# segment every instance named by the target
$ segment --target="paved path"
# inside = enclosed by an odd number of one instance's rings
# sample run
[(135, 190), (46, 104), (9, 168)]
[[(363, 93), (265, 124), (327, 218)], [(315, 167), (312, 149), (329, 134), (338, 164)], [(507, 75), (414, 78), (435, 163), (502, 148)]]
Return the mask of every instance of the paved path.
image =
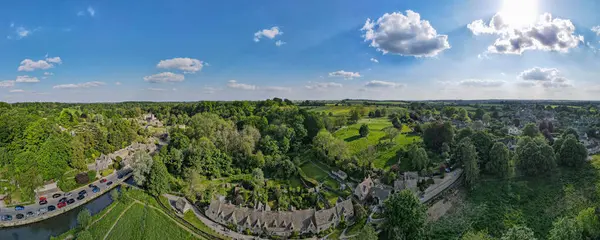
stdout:
[[(16, 210), (13, 208), (4, 208), (0, 209), (0, 213), (2, 216), (7, 215), (13, 216), (11, 221), (4, 221), (0, 222), (0, 228), (3, 227), (24, 225), (44, 220), (61, 214), (62, 213), (69, 211), (90, 201), (100, 196), (109, 191), (131, 176), (131, 173), (127, 173), (124, 177), (118, 179), (118, 173), (116, 170), (114, 173), (101, 179), (108, 180), (104, 183), (100, 183), (100, 180), (91, 183), (99, 188), (100, 192), (94, 193), (89, 185), (83, 186), (74, 190), (70, 191), (71, 195), (66, 198), (70, 199), (74, 199), (75, 202), (64, 207), (53, 211), (38, 214), (41, 209), (47, 209), (48, 206), (56, 206), (61, 198), (69, 193), (65, 193), (57, 198), (53, 198), (50, 196), (46, 196), (48, 203), (40, 206), (39, 203), (24, 206), (24, 210)], [(29, 217), (26, 216), (22, 219), (16, 219), (16, 214), (22, 213), (21, 214), (26, 215), (27, 212), (33, 212), (35, 216)], [(75, 200), (81, 190), (86, 190), (85, 198), (81, 200)], [(110, 185), (106, 184), (109, 182), (114, 182)]]

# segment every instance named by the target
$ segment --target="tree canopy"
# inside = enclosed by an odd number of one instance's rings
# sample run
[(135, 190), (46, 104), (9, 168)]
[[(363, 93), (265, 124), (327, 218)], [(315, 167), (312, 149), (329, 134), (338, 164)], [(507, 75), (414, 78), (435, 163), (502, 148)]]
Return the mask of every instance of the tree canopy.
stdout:
[(425, 234), (426, 208), (422, 205), (417, 197), (413, 193), (408, 190), (404, 190), (399, 193), (393, 194), (384, 202), (384, 210), (385, 221), (382, 229), (385, 229), (386, 235), (388, 239), (401, 240), (415, 240), (424, 238)]

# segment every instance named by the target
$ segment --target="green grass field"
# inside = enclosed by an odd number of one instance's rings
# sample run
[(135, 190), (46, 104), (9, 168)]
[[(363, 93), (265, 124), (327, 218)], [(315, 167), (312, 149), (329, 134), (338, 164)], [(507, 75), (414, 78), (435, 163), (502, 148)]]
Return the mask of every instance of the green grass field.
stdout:
[[(116, 202), (112, 204), (116, 205), (107, 214), (102, 217), (102, 219), (94, 223), (89, 229), (89, 231), (93, 237), (93, 239), (103, 239), (106, 233), (117, 219), (120, 214), (126, 209), (129, 203)], [(100, 213), (100, 214), (94, 216), (101, 216), (104, 214)]]
[[(368, 146), (374, 146), (378, 144), (380, 139), (385, 136), (383, 129), (392, 126), (391, 122), (385, 118), (379, 118), (375, 119), (361, 119), (358, 123), (339, 130), (334, 133), (335, 137), (345, 140), (348, 144), (351, 154), (355, 155), (368, 148)], [(412, 130), (406, 126), (404, 126), (401, 134), (398, 135), (395, 140), (396, 144), (393, 146), (384, 150), (378, 151), (374, 164), (375, 167), (385, 169), (397, 162), (396, 156), (396, 152), (402, 148), (412, 143), (421, 141), (420, 136), (412, 136), (408, 133)], [(370, 132), (367, 138), (361, 138), (359, 134), (359, 129), (362, 124), (368, 124)]]

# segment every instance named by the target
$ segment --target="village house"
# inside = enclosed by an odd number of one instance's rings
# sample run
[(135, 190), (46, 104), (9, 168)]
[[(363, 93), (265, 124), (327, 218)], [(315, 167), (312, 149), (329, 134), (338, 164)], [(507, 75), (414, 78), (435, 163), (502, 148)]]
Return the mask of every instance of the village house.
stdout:
[(297, 231), (299, 234), (310, 233), (315, 234), (319, 232), (338, 225), (343, 220), (348, 220), (354, 217), (354, 211), (351, 199), (350, 198), (343, 201), (338, 201), (334, 207), (316, 211), (312, 209), (288, 211), (271, 211), (241, 207), (215, 199), (211, 201), (209, 206), (205, 213), (207, 217), (216, 222), (226, 225), (232, 224), (236, 226), (237, 230), (241, 232), (247, 229), (256, 234), (262, 233), (283, 236), (287, 236)]
[(394, 181), (394, 190), (397, 191), (401, 191), (405, 189), (407, 189), (414, 193), (418, 192), (417, 182), (418, 184), (418, 179), (419, 177), (417, 172), (405, 172), (402, 176), (402, 178)]
[(340, 180), (345, 181), (347, 178), (347, 174), (343, 171), (342, 170), (334, 171), (332, 169), (331, 173)]
[(507, 130), (509, 135), (518, 136), (522, 134), (522, 131), (518, 128), (514, 126), (509, 126)]
[(363, 180), (364, 181), (359, 184), (358, 184), (354, 191), (354, 195), (361, 201), (364, 201), (367, 197), (369, 194), (372, 187), (374, 187), (374, 183), (370, 176), (369, 176)]

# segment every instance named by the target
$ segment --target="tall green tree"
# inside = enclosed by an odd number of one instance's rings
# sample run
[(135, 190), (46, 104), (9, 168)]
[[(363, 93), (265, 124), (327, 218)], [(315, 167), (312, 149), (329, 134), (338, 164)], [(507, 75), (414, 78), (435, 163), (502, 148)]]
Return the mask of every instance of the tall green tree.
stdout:
[(554, 222), (549, 234), (549, 240), (565, 240), (582, 239), (582, 230), (581, 228), (575, 219), (572, 219), (563, 217)]
[(152, 158), (149, 154), (144, 151), (139, 150), (133, 154), (133, 161), (131, 165), (132, 166), (133, 174), (133, 178), (136, 184), (141, 185), (145, 184), (147, 175), (150, 171), (152, 167), (153, 162)]
[(151, 169), (148, 176), (147, 186), (148, 192), (154, 196), (160, 196), (165, 193), (167, 193), (170, 189), (170, 179), (169, 181), (170, 176), (166, 167), (162, 161), (158, 160), (154, 160), (152, 164)]
[(531, 229), (525, 226), (514, 226), (511, 228), (506, 232), (505, 232), (501, 238), (501, 240), (536, 240), (534, 233)]
[(478, 164), (477, 153), (475, 147), (472, 143), (468, 137), (460, 141), (458, 147), (456, 156), (459, 157), (464, 166), (465, 178), (465, 184), (470, 188), (474, 188), (475, 185), (479, 178), (479, 172), (480, 170)]
[(370, 131), (369, 130), (369, 126), (366, 124), (362, 124), (359, 130), (359, 133), (361, 137), (366, 137), (368, 136)]
[(490, 150), (494, 143), (491, 136), (485, 132), (481, 131), (478, 131), (470, 137), (472, 142), (476, 149), (479, 164), (482, 168), (486, 166), (486, 165), (489, 161), (490, 155)]
[(384, 213), (385, 221), (382, 229), (384, 229), (387, 239), (396, 240), (419, 240), (425, 238), (426, 208), (420, 202), (418, 198), (414, 194), (408, 190), (404, 190), (390, 196), (384, 203)]
[(90, 232), (86, 230), (82, 231), (81, 230), (78, 234), (77, 232), (77, 236), (76, 240), (92, 240), (94, 239)]
[(425, 125), (423, 136), (423, 142), (427, 148), (438, 153), (441, 153), (441, 148), (444, 143), (451, 143), (453, 139), (454, 135), (454, 128), (450, 122), (436, 122), (434, 123), (430, 123)]
[(542, 173), (548, 172), (555, 168), (556, 164), (555, 155), (551, 148), (544, 139), (536, 138), (535, 140), (528, 137), (523, 137), (517, 144), (517, 167), (520, 171), (526, 175), (531, 176), (535, 176)]
[(361, 231), (356, 238), (356, 239), (365, 240), (378, 240), (378, 235), (375, 231), (375, 230), (371, 225), (371, 224), (366, 223), (368, 224), (365, 224)]
[(424, 149), (413, 144), (410, 148), (409, 152), (409, 156), (411, 164), (412, 169), (418, 171), (422, 171), (420, 170), (426, 169), (429, 164), (429, 160), (427, 154), (427, 153)]
[(475, 231), (470, 231), (466, 233), (461, 237), (461, 240), (493, 240), (496, 239), (492, 237), (485, 231), (481, 231), (473, 232)]
[(600, 236), (600, 221), (595, 209), (595, 208), (591, 207), (581, 210), (576, 218), (577, 223), (582, 229), (583, 236), (589, 239), (598, 239)]
[(528, 123), (523, 129), (522, 135), (525, 136), (531, 137), (533, 138), (539, 135), (539, 130), (537, 126), (533, 123)]
[(571, 134), (563, 141), (558, 154), (558, 163), (561, 165), (571, 167), (578, 167), (582, 166), (585, 162), (588, 154), (587, 150), (583, 144), (577, 141), (576, 137)]
[(78, 227), (83, 230), (85, 229), (91, 224), (92, 220), (91, 214), (89, 210), (87, 208), (83, 208), (78, 214), (77, 217)]
[(504, 143), (500, 142), (496, 142), (492, 147), (489, 154), (490, 160), (485, 166), (487, 172), (502, 178), (504, 178), (508, 176), (510, 172), (509, 162), (510, 158), (510, 153), (507, 147)]

